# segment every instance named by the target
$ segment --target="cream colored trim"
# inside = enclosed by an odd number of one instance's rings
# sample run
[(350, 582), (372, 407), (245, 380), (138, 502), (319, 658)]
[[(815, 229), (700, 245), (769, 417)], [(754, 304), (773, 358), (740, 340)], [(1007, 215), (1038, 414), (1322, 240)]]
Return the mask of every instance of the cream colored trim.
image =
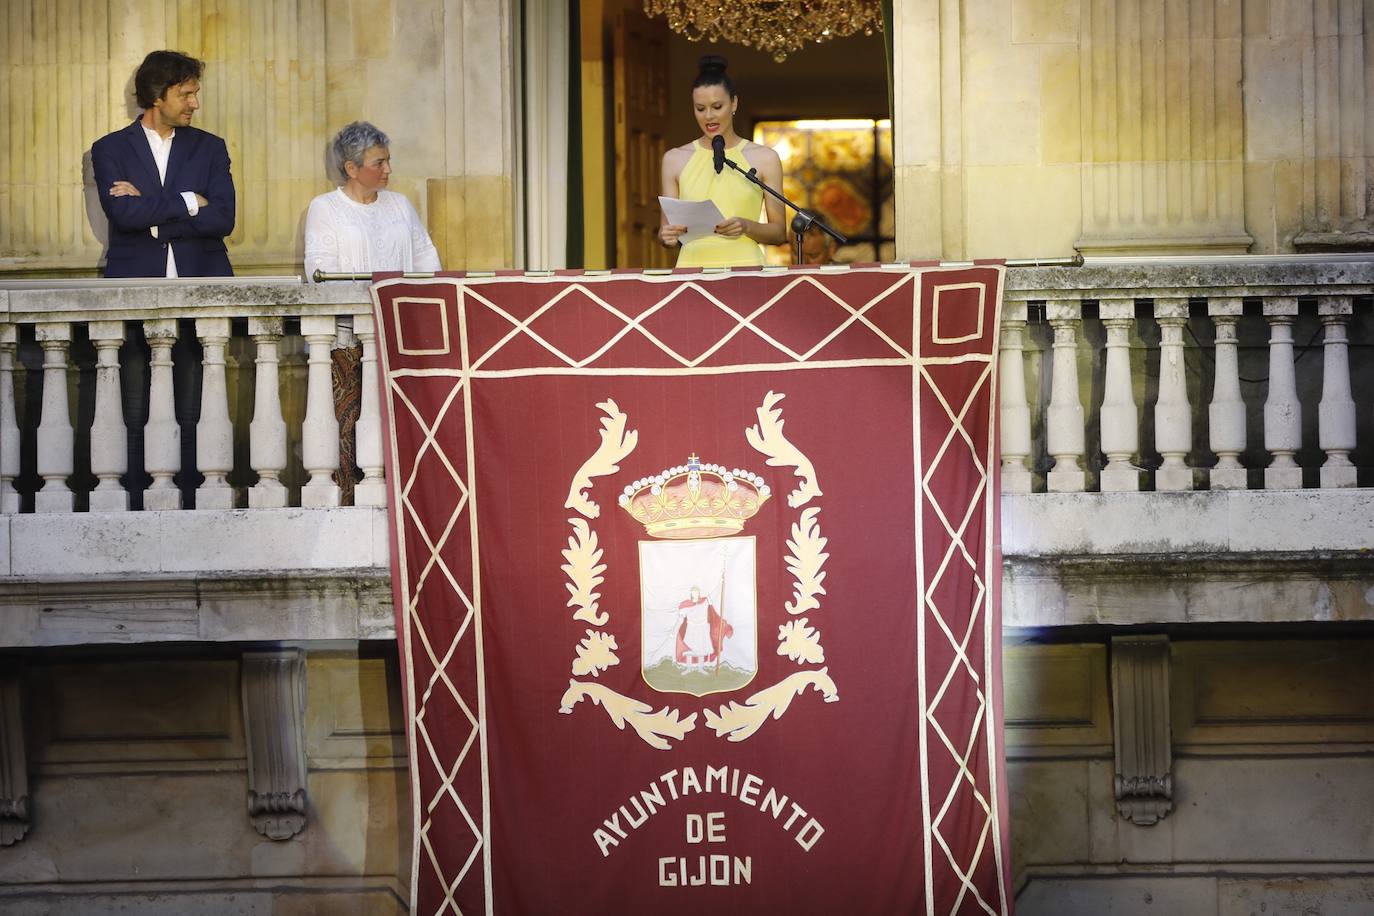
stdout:
[[(412, 666), (408, 663), (413, 651), (410, 635), (409, 609), (398, 627), (397, 638), (404, 648), (403, 658), (402, 689), (405, 696), (407, 763), (410, 791), (411, 825), (418, 825), (412, 829), (410, 878), (406, 895), (411, 912), (416, 911), (420, 844), (420, 797), (413, 787), (420, 785), (415, 716), (417, 701)], [(400, 454), (395, 432), (394, 404), (389, 396), (394, 389), (389, 364), (386, 323), (377, 320), (375, 329), (379, 378), (383, 381), (388, 415), (391, 419), (385, 430), (394, 464), (386, 476), (389, 522), (397, 547), (397, 564), (401, 581), (401, 595), (411, 594), (406, 557), (402, 511), (403, 503), (396, 458)], [(380, 313), (381, 305), (377, 285), (369, 290), (374, 314)]]
[[(983, 314), (985, 305), (986, 289), (985, 285), (974, 283), (958, 283), (960, 284), (938, 285), (933, 286), (932, 307), (932, 339), (934, 343), (948, 345), (962, 343), (977, 339), (983, 335)], [(978, 321), (974, 332), (958, 337), (944, 337), (938, 334), (940, 322), (941, 294), (947, 291), (954, 291), (973, 288), (978, 291), (977, 313)]]
[[(1004, 750), (1000, 745), (1003, 731), (996, 717), (996, 697), (991, 694), (992, 687), (1001, 688), (1005, 682), (1005, 674), (995, 683), (991, 677), (995, 665), (1001, 665), (1002, 659), (993, 656), (994, 643), (1000, 648), (1000, 622), (991, 611), (994, 583), (998, 568), (996, 553), (999, 539), (996, 524), (1000, 503), (999, 488), (993, 486), (1000, 457), (998, 450), (999, 412), (997, 408), (1002, 311), (999, 307), (994, 313), (987, 381), (992, 409), (988, 411), (984, 458), (986, 497), (984, 501), (983, 523), (987, 534), (984, 544), (983, 564), (988, 592), (984, 602), (983, 642), (984, 648), (983, 666), (990, 676), (985, 689), (989, 712), (984, 721), (986, 733), (991, 814), (1000, 913), (1008, 913), (1010, 889), (1006, 885), (1007, 870), (1002, 840), (1003, 835), (998, 802), (1000, 796), (999, 761), (1003, 759)], [(1005, 282), (1005, 268), (998, 267), (998, 292), (1003, 290)]]
[[(914, 534), (916, 569), (917, 678), (920, 719), (918, 731), (920, 774), (921, 809), (923, 829), (923, 870), (927, 916), (934, 916), (933, 869), (932, 828), (930, 810), (930, 790), (927, 703), (925, 603), (926, 599), (926, 578), (922, 539), (922, 532), (925, 491), (922, 475), (921, 420), (921, 331), (916, 325), (913, 335), (913, 356), (911, 376), (912, 427), (913, 445)], [(924, 281), (924, 274), (918, 279), (915, 302), (919, 303)]]
[[(981, 575), (983, 582), (975, 601), (975, 608), (962, 637), (956, 637), (937, 608), (932, 607), (932, 616), (955, 652), (955, 658), (930, 704), (926, 719), (942, 744), (958, 766), (959, 774), (950, 787), (934, 820), (937, 825), (944, 819), (954, 801), (962, 782), (967, 781), (987, 818), (966, 872), (961, 866), (938, 828), (933, 829), (932, 835), (945, 854), (950, 867), (960, 879), (961, 887), (950, 912), (958, 912), (966, 893), (970, 893), (981, 908), (992, 916), (998, 915), (982, 897), (970, 877), (993, 829), (994, 795), (985, 796), (978, 788), (976, 775), (970, 768), (969, 762), (976, 748), (980, 730), (991, 716), (986, 681), (980, 677), (967, 653), (968, 644), (979, 624), (979, 614), (983, 614), (985, 627), (988, 614), (988, 567), (982, 567), (968, 551), (965, 535), (977, 505), (973, 501), (955, 527), (937, 504), (934, 511), (952, 542), (933, 578), (938, 581), (957, 552)], [(957, 748), (936, 721), (933, 712), (942, 700), (961, 664), (978, 686), (979, 705), (967, 746), (962, 749)], [(990, 360), (956, 414), (944, 394), (928, 377), (923, 366), (920, 375), (932, 382), (931, 387), (942, 408), (952, 421), (952, 427), (930, 461), (931, 466), (938, 465), (956, 435), (972, 448), (972, 440), (963, 424), (980, 391), (992, 383)], [(982, 478), (979, 488), (987, 500), (990, 479), (988, 466), (980, 467)], [(1000, 844), (994, 833), (994, 850)]]
[[(511, 340), (523, 333), (568, 365), (585, 366), (601, 357), (623, 338), (635, 330), (666, 354), (686, 367), (700, 365), (746, 329), (795, 361), (805, 361), (820, 351), (856, 322), (864, 324), (899, 356), (910, 357), (908, 353), (866, 317), (865, 313), (882, 299), (895, 293), (913, 277), (912, 272), (904, 272), (898, 280), (856, 309), (809, 275), (799, 276), (750, 313), (743, 316), (697, 282), (686, 282), (635, 318), (623, 313), (594, 292), (591, 284), (580, 283), (576, 278), (560, 278), (567, 286), (527, 318), (519, 320), (479, 293), (471, 286), (464, 284), (465, 292), (511, 323), (512, 329), (471, 364), (476, 369)], [(793, 290), (802, 285), (810, 286), (848, 312), (852, 315), (802, 354), (775, 339), (753, 323)], [(561, 301), (576, 292), (580, 293), (624, 322), (624, 326), (594, 352), (579, 360), (569, 357), (535, 331), (531, 325)], [(736, 327), (722, 336), (710, 347), (692, 359), (678, 353), (655, 336), (642, 324), (688, 291), (696, 291), (722, 312), (737, 321)]]
[[(473, 599), (475, 607), (475, 659), (477, 667), (478, 727), (481, 766), (483, 866), (487, 914), (494, 913), (494, 895), (491, 858), (490, 778), (486, 727), (485, 666), (482, 633), (480, 544), (478, 536), (478, 507), (476, 497), (475, 467), (476, 459), (472, 407), (471, 384), (464, 384), (465, 411), (464, 424), (467, 455), (469, 509)], [(461, 358), (463, 367), (471, 366), (466, 323), (466, 312), (462, 298), (465, 291), (460, 291), (458, 310)]]
[[(402, 355), (412, 356), (445, 355), (451, 351), (451, 342), (445, 301), (439, 297), (418, 297), (404, 298), (398, 297), (392, 301), (393, 320), (398, 330), (397, 350)], [(439, 310), (439, 318), (442, 331), (442, 347), (437, 349), (408, 348), (399, 332), (402, 327), (400, 308), (402, 304), (409, 305), (436, 305)]]
[[(1000, 460), (998, 439), (999, 423), (997, 391), (999, 358), (1002, 353), (1002, 309), (996, 309), (992, 317), (992, 346), (988, 362), (988, 382), (992, 408), (988, 410), (987, 447), (981, 460), (987, 475), (988, 498), (982, 508), (982, 524), (987, 534), (982, 545), (982, 567), (987, 575), (988, 595), (982, 611), (982, 670), (988, 671), (987, 698), (989, 712), (984, 721), (988, 743), (988, 790), (992, 798), (992, 853), (998, 867), (998, 890), (999, 912), (1006, 913), (1011, 889), (1007, 885), (1007, 850), (1002, 849), (1002, 822), (998, 808), (1000, 789), (998, 761), (1003, 758), (1002, 734), (996, 713), (998, 698), (992, 694), (993, 689), (1001, 689), (1006, 676), (993, 679), (992, 672), (1004, 659), (992, 657), (993, 644), (1002, 652), (1000, 621), (992, 613), (993, 586), (998, 572), (998, 530), (996, 526), (1000, 502), (998, 490), (993, 484)], [(998, 267), (998, 290), (1001, 294), (1007, 279), (1006, 268)]]
[[(416, 377), (435, 376), (468, 377), (475, 379), (522, 378), (545, 376), (675, 376), (736, 374), (751, 372), (767, 372), (877, 366), (907, 367), (913, 363), (907, 359), (855, 359), (808, 362), (804, 363), (763, 363), (685, 368), (659, 367), (627, 368), (605, 367), (545, 367), (528, 369), (463, 371), (456, 369), (432, 369), (398, 370), (394, 377)], [(936, 360), (926, 360), (927, 364), (936, 364)], [(967, 361), (955, 359), (948, 362), (953, 363)]]

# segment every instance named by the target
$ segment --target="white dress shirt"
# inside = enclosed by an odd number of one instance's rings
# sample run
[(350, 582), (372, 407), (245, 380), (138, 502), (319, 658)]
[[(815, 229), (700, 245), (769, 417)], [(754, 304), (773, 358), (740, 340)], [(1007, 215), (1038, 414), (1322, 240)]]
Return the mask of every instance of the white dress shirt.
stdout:
[[(155, 130), (149, 129), (146, 125), (142, 125), (158, 170), (160, 183), (165, 183), (166, 174), (172, 142), (175, 137), (175, 129), (165, 139)], [(186, 205), (190, 217), (196, 216), (199, 210), (199, 205), (194, 192), (182, 191), (181, 195)], [(167, 244), (167, 264), (166, 277), (171, 278), (178, 277), (172, 246)], [(157, 226), (153, 226), (149, 229), (154, 238), (158, 238)]]

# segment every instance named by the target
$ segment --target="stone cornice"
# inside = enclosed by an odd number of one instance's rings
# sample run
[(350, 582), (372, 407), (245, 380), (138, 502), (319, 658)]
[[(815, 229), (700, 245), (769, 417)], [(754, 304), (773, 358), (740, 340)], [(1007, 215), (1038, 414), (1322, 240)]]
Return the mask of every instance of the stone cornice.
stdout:
[(182, 578), (129, 580), (20, 582), (0, 583), (0, 648), (168, 642), (344, 642), (395, 639), (390, 580), (384, 567), (351, 575), (330, 575), (300, 571), (292, 575), (246, 575), (237, 579)]

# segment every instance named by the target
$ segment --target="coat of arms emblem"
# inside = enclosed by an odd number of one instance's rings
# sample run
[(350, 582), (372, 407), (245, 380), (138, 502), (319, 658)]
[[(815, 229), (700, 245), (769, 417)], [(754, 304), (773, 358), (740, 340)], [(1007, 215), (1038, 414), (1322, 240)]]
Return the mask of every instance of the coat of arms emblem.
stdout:
[(698, 696), (738, 689), (749, 683), (757, 672), (757, 620), (755, 539), (738, 535), (771, 494), (762, 477), (749, 471), (702, 463), (694, 453), (685, 465), (669, 468), (638, 485), (627, 486), (619, 499), (620, 506), (656, 540), (639, 542), (641, 613), (641, 672), (646, 683), (656, 691), (689, 693)]
[[(759, 672), (760, 632), (757, 586), (757, 540), (744, 529), (773, 494), (766, 477), (751, 470), (704, 463), (693, 453), (683, 465), (663, 469), (624, 486), (616, 502), (650, 537), (638, 542), (641, 677), (654, 692), (702, 697), (748, 687)], [(807, 505), (822, 496), (811, 461), (784, 436), (780, 394), (769, 391), (756, 411), (759, 423), (743, 431), (746, 441), (774, 467), (791, 467), (799, 485), (787, 495), (787, 505), (797, 513), (790, 527), (786, 568), (793, 578), (793, 600), (785, 604), (786, 622), (777, 627), (777, 652), (801, 668), (743, 699), (700, 711), (708, 728), (730, 741), (746, 740), (770, 718), (781, 718), (795, 696), (813, 686), (827, 703), (839, 700), (837, 687), (824, 665), (820, 631), (808, 618), (822, 609), (826, 539), (820, 535), (819, 505)], [(617, 637), (607, 629), (611, 613), (601, 605), (601, 590), (607, 568), (594, 522), (601, 518), (601, 507), (589, 497), (595, 478), (614, 475), (639, 442), (615, 401), (602, 402), (600, 445), (575, 474), (564, 506), (577, 512), (563, 557), (572, 618), (590, 625), (575, 649), (571, 680), (559, 708), (567, 714), (584, 698), (602, 706), (617, 728), (629, 726), (649, 745), (665, 750), (695, 728), (698, 713), (667, 706), (657, 709), (596, 681), (586, 681), (619, 664)]]

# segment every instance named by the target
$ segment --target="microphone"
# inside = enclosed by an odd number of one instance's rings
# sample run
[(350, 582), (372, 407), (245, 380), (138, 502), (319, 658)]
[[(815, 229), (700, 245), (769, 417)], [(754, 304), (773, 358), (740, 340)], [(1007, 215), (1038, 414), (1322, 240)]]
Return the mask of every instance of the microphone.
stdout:
[(723, 136), (717, 135), (712, 138), (711, 144), (713, 151), (713, 161), (715, 172), (720, 175), (725, 165), (725, 142)]

